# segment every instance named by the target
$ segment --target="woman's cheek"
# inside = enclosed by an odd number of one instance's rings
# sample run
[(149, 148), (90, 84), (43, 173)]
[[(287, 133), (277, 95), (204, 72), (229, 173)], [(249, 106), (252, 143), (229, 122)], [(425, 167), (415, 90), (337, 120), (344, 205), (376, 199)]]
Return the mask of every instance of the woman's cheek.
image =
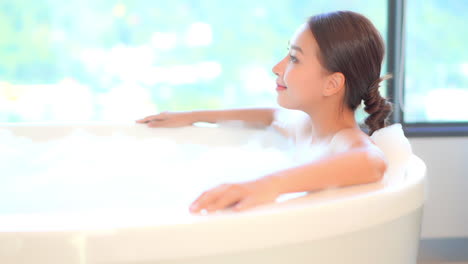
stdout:
[(291, 71), (289, 66), (288, 66), (285, 71), (284, 74), (283, 78), (285, 83), (286, 87), (289, 87), (294, 81), (294, 75)]

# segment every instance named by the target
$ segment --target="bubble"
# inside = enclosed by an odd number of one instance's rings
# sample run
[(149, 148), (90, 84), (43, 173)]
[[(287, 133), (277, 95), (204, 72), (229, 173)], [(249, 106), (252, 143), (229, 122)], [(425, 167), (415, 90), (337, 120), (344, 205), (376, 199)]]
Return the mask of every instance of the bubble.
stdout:
[[(195, 198), (208, 189), (223, 183), (241, 182), (258, 178), (277, 171), (320, 158), (327, 150), (327, 146), (313, 148), (305, 144), (299, 145), (272, 129), (260, 130), (250, 133), (245, 142), (232, 138), (233, 144), (203, 144), (188, 140), (193, 136), (188, 131), (184, 143), (170, 137), (136, 137), (118, 131), (109, 136), (98, 136), (82, 129), (76, 129), (66, 136), (47, 141), (34, 142), (31, 138), (17, 136), (7, 129), (0, 129), (0, 170), (2, 174), (2, 181), (0, 185), (0, 214), (15, 213), (54, 212), (111, 209), (143, 209), (158, 210), (179, 208), (185, 211)], [(390, 162), (390, 171), (402, 164), (411, 153), (411, 148), (400, 127), (396, 125), (376, 131), (372, 138)], [(384, 178), (384, 183), (388, 184), (402, 181), (404, 179)], [(220, 129), (215, 134), (221, 137), (227, 131), (220, 128), (204, 128), (208, 129)], [(242, 127), (233, 133), (245, 133)], [(231, 140), (230, 134), (225, 139)]]
[(133, 208), (144, 208), (155, 209), (179, 207), (184, 209), (200, 194), (207, 189), (226, 182), (237, 182), (258, 178), (274, 171), (292, 166), (294, 162), (290, 155), (290, 146), (285, 138), (270, 130), (253, 133), (243, 144), (206, 145), (188, 141), (183, 143), (167, 137), (136, 137), (117, 132), (109, 136), (97, 136), (83, 129), (76, 129), (66, 136), (47, 141), (34, 142), (29, 138), (17, 136), (7, 130), (0, 130), (0, 166), (3, 176), (0, 188), (0, 213), (22, 213), (76, 211), (106, 209)]

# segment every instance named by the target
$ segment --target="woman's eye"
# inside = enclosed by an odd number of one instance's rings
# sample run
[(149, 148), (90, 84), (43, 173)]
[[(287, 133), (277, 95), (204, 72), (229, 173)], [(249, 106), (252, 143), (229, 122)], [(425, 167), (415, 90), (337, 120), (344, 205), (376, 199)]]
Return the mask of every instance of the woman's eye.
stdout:
[(294, 63), (298, 62), (298, 60), (295, 56), (291, 55), (289, 55), (289, 57), (290, 61)]

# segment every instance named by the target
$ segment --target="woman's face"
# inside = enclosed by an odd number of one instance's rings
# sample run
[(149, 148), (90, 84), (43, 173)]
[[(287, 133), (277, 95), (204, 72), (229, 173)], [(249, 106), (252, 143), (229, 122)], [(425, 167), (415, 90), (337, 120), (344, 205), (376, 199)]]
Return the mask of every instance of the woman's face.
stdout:
[(309, 110), (315, 106), (319, 106), (322, 99), (322, 91), (326, 83), (327, 77), (329, 74), (327, 70), (323, 68), (318, 59), (319, 49), (314, 37), (307, 24), (302, 24), (297, 30), (290, 41), (289, 54), (273, 67), (273, 71), (277, 76), (277, 89), (278, 95), (277, 100), (279, 105), (285, 108), (300, 110)]

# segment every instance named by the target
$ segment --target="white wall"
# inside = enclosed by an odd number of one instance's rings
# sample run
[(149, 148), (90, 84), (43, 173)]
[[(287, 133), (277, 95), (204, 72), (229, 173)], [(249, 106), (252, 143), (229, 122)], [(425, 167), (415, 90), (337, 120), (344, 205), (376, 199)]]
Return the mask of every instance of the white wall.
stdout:
[(468, 237), (468, 137), (429, 137), (425, 138), (409, 138), (415, 154), (425, 161), (427, 166), (428, 186), (428, 199), (425, 205), (422, 229), (422, 238), (463, 237)]

